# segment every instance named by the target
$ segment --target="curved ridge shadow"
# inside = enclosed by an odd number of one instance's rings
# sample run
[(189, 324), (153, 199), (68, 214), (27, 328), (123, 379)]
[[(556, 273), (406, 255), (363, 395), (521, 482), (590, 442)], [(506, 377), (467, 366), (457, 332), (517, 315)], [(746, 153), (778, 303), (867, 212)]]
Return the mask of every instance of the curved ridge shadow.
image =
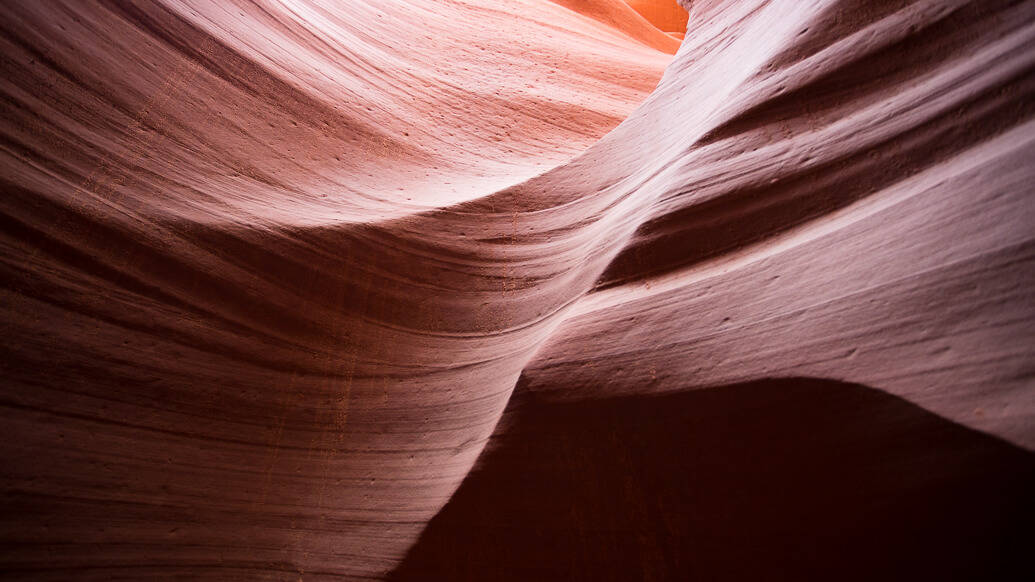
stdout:
[(1013, 445), (946, 420), (904, 400), (869, 387), (824, 379), (797, 378), (765, 380), (665, 395), (629, 397), (574, 403), (549, 403), (519, 389), (509, 409), (506, 426), (444, 509), (436, 516), (390, 580), (608, 580), (907, 579), (988, 579), (1031, 567), (1024, 553), (1031, 548), (1035, 455)]

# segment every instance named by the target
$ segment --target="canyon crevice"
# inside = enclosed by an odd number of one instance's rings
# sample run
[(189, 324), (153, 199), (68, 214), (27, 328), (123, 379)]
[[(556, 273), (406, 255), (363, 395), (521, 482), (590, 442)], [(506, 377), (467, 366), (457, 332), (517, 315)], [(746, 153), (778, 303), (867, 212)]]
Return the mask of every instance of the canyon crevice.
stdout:
[(1035, 457), (1035, 2), (997, 0), (700, 0), (689, 2), (686, 37), (667, 29), (674, 13), (648, 10), (650, 2), (521, 0), (289, 2), (163, 0), (11, 3), (1, 11), (0, 228), (4, 330), (0, 341), (4, 576), (32, 580), (193, 579), (679, 580), (693, 575), (724, 579), (957, 578), (1029, 570)]

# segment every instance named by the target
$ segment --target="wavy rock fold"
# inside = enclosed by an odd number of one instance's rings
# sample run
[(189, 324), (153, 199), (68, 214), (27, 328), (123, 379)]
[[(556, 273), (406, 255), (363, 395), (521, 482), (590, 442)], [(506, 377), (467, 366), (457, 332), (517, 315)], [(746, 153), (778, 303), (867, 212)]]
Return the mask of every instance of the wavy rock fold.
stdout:
[[(730, 437), (708, 419), (759, 401), (792, 425), (797, 410), (867, 430), (853, 406), (872, 412), (872, 426), (914, 426), (871, 441), (817, 424), (815, 438), (846, 439), (844, 452), (872, 470), (863, 496), (833, 499), (888, 512), (867, 527), (894, 527), (895, 498), (952, 500), (911, 516), (921, 521), (973, 496), (1002, 494), (994, 522), (968, 512), (960, 524), (930, 519), (931, 528), (1001, 534), (1032, 519), (1035, 436), (1035, 2), (998, 0), (688, 1), (689, 23), (683, 44), (622, 3), (520, 0), (285, 2), (163, 0), (15, 3), (0, 8), (0, 181), (2, 429), (3, 544), (0, 570), (30, 579), (361, 579), (386, 577), (414, 549), (398, 574), (439, 571), (445, 579), (511, 579), (496, 570), (442, 570), (426, 553), (461, 561), (480, 550), (449, 541), (495, 506), (511, 518), (476, 529), (533, 543), (537, 533), (621, 531), (627, 525), (594, 521), (522, 521), (529, 512), (491, 497), (515, 466), (563, 483), (568, 478), (536, 435), (555, 434), (587, 479), (664, 470), (611, 460), (651, 455), (649, 439), (636, 452), (580, 453), (619, 434), (638, 435), (653, 416), (685, 439)], [(543, 558), (543, 567), (512, 579), (629, 579), (622, 567), (568, 569), (591, 555), (629, 546), (610, 538), (554, 556), (535, 551), (498, 557), (501, 565)], [(687, 507), (673, 484), (606, 489), (616, 505), (656, 498), (670, 504), (635, 514), (646, 535), (676, 521), (710, 527), (721, 521)], [(694, 566), (693, 549), (699, 545), (635, 546), (643, 579), (679, 579)], [(873, 560), (874, 575), (923, 571), (932, 553)], [(674, 465), (689, 476), (708, 448), (697, 441)], [(966, 559), (967, 573), (1013, 546), (1004, 541)], [(800, 473), (759, 472), (792, 489), (809, 476), (803, 455)], [(931, 444), (887, 457), (898, 438)], [(730, 488), (717, 476), (696, 490), (715, 495)], [(812, 435), (780, 431), (788, 452)], [(801, 389), (772, 378), (829, 378)], [(592, 436), (565, 437), (565, 417)], [(572, 505), (599, 493), (567, 488)], [(786, 570), (826, 578), (827, 570)]]

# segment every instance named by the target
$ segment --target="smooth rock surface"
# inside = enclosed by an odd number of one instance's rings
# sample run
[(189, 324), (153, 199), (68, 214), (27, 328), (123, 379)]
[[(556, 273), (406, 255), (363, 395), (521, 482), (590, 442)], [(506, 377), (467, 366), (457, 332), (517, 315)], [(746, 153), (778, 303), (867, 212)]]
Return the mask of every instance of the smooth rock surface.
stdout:
[[(1015, 549), (1030, 547), (1035, 431), (1035, 2), (997, 0), (698, 0), (690, 3), (687, 36), (672, 58), (664, 27), (643, 18), (601, 18), (604, 9), (637, 16), (615, 2), (369, 0), (268, 3), (165, 1), (9, 3), (0, 8), (0, 157), (2, 498), (0, 571), (12, 578), (42, 580), (602, 579), (768, 578), (775, 571), (836, 580), (839, 566), (860, 562), (884, 577), (959, 576), (1028, 566)], [(603, 551), (629, 559), (603, 570), (591, 561)], [(538, 476), (527, 496), (507, 475)], [(969, 534), (985, 540), (961, 554)]]

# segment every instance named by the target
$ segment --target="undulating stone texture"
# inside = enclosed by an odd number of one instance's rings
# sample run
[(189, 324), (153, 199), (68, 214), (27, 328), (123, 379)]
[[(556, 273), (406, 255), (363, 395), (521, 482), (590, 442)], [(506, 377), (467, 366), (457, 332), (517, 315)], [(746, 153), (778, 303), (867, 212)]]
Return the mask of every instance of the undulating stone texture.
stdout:
[(0, 278), (4, 319), (0, 341), (0, 572), (14, 579), (49, 580), (549, 580), (978, 578), (1029, 570), (1035, 459), (1035, 2), (999, 0), (692, 0), (683, 44), (669, 34), (669, 3), (564, 0), (134, 1), (47, 2), (0, 6)]

